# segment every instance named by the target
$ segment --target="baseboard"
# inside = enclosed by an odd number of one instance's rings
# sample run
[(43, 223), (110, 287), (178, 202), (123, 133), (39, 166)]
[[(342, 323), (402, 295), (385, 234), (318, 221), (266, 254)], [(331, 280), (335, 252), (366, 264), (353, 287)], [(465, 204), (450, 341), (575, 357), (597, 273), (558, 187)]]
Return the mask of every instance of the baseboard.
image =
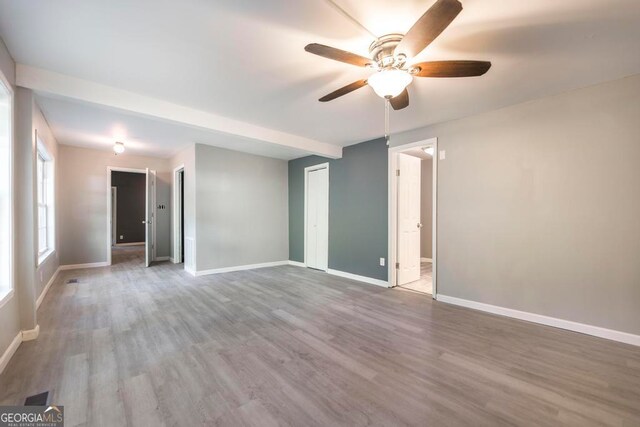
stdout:
[(389, 282), (364, 276), (362, 276), (350, 273), (332, 269), (328, 269), (327, 272), (329, 274), (362, 282), (379, 286), (387, 288), (389, 287)]
[(200, 276), (223, 273), (254, 269), (286, 265), (290, 264), (288, 260), (286, 261), (280, 261), (238, 266), (220, 268), (216, 269), (202, 270), (196, 271), (184, 269), (194, 276)]
[(11, 358), (17, 350), (22, 341), (22, 332), (19, 332), (9, 345), (0, 358), (0, 375), (2, 373), (9, 362)]
[(169, 261), (170, 259), (170, 257), (168, 256), (162, 256), (160, 257), (156, 257), (154, 261), (159, 262), (165, 261)]
[(49, 289), (54, 282), (56, 280), (61, 269), (62, 268), (58, 267), (44, 288), (40, 295), (36, 301), (36, 310), (39, 308), (47, 293)]
[(290, 265), (300, 267), (306, 267), (306, 265), (302, 262), (295, 261), (289, 260), (288, 263)]
[(421, 262), (432, 262), (432, 258), (429, 258), (421, 257)]
[(116, 247), (133, 246), (141, 246), (145, 245), (145, 244), (144, 240), (143, 242), (139, 242), (123, 243), (116, 243), (115, 245)]
[(59, 266), (59, 270), (63, 271), (66, 270), (84, 269), (88, 268), (92, 268), (105, 267), (110, 265), (106, 262), (97, 262), (93, 263), (77, 264), (67, 265), (63, 265)]
[(607, 339), (637, 346), (640, 346), (640, 335), (636, 335), (628, 333), (604, 328), (580, 323), (551, 317), (478, 302), (444, 295), (438, 294), (437, 301), (496, 314), (527, 321), (581, 333)]
[(34, 340), (38, 337), (39, 333), (39, 325), (36, 325), (36, 327), (32, 329), (28, 330), (24, 330), (21, 332), (22, 340), (23, 342), (28, 341)]

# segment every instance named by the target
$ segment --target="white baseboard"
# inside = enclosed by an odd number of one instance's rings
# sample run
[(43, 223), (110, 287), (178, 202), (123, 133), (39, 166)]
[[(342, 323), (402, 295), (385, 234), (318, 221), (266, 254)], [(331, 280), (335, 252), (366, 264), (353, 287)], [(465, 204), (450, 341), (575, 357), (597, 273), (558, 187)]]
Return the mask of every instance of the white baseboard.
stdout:
[(145, 245), (145, 244), (144, 240), (143, 242), (139, 242), (123, 243), (116, 243), (115, 245), (116, 247), (135, 246), (140, 246)]
[(17, 350), (22, 341), (22, 332), (19, 332), (9, 345), (2, 355), (0, 357), (0, 375), (2, 373), (9, 362), (11, 358)]
[(32, 329), (28, 330), (24, 330), (21, 332), (22, 340), (23, 342), (28, 341), (34, 340), (38, 337), (39, 333), (39, 325), (36, 325), (36, 327)]
[(306, 267), (306, 265), (302, 262), (295, 261), (289, 260), (288, 263), (290, 265), (300, 267)]
[(432, 258), (421, 257), (421, 262), (432, 262)]
[(512, 309), (439, 294), (437, 298), (438, 301), (509, 317), (554, 327), (612, 340), (638, 346), (640, 346), (640, 335), (636, 335), (628, 333), (604, 328), (580, 323), (522, 311)]
[(389, 286), (389, 282), (364, 276), (362, 276), (350, 273), (332, 269), (328, 269), (327, 272), (329, 274), (354, 280), (383, 287), (388, 288)]
[(64, 270), (70, 270), (81, 269), (92, 268), (105, 267), (110, 265), (106, 262), (97, 262), (93, 263), (77, 264), (67, 265), (63, 265), (59, 266), (59, 270), (63, 271)]
[(39, 308), (53, 282), (56, 280), (61, 269), (62, 268), (58, 267), (44, 288), (40, 295), (36, 301), (36, 310)]
[(169, 261), (170, 259), (170, 257), (168, 256), (162, 256), (160, 257), (156, 257), (154, 261), (159, 262), (165, 261)]
[(280, 261), (238, 266), (220, 268), (216, 269), (202, 270), (196, 271), (185, 268), (189, 273), (195, 276), (200, 276), (238, 271), (247, 270), (277, 266), (288, 265), (290, 261)]

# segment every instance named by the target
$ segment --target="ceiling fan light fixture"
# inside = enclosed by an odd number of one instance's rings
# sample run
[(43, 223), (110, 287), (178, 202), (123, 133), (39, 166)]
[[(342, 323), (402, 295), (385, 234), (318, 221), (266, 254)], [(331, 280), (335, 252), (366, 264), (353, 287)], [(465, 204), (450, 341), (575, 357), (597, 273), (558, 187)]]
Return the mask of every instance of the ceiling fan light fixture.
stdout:
[(116, 155), (121, 154), (125, 151), (125, 148), (124, 143), (120, 142), (115, 142), (114, 147), (113, 145), (113, 150)]
[(412, 81), (413, 77), (405, 71), (394, 69), (385, 69), (373, 74), (367, 81), (369, 86), (371, 86), (377, 95), (383, 98), (392, 98), (399, 95)]

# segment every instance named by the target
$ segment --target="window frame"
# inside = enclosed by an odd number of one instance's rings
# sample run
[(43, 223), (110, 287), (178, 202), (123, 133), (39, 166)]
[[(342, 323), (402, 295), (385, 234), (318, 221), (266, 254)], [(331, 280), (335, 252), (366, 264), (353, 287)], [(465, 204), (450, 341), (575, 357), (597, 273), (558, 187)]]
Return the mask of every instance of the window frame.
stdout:
[[(37, 266), (40, 266), (55, 250), (55, 219), (54, 214), (55, 192), (54, 178), (54, 158), (50, 154), (46, 146), (36, 130), (35, 134), (36, 144), (36, 209), (37, 213), (36, 217), (37, 245)], [(44, 230), (45, 236), (45, 248), (40, 247), (41, 230)], [(44, 210), (44, 225), (41, 224), (41, 220), (40, 211), (42, 207)]]
[[(14, 281), (15, 275), (15, 249), (14, 240), (15, 242), (14, 223), (15, 193), (13, 190), (14, 176), (13, 178), (14, 166), (14, 117), (15, 113), (14, 94), (13, 86), (9, 82), (3, 72), (0, 69), (0, 90), (6, 91), (8, 99), (8, 103), (7, 144), (7, 155), (5, 158), (8, 164), (6, 170), (8, 180), (7, 181), (6, 198), (8, 202), (7, 220), (7, 224), (0, 224), (0, 232), (2, 232), (1, 228), (8, 224), (7, 235), (8, 245), (6, 277), (0, 277), (0, 308), (4, 306), (7, 302), (11, 300), (14, 294), (15, 285)], [(0, 150), (4, 150), (1, 146)], [(6, 279), (6, 283), (2, 282)]]

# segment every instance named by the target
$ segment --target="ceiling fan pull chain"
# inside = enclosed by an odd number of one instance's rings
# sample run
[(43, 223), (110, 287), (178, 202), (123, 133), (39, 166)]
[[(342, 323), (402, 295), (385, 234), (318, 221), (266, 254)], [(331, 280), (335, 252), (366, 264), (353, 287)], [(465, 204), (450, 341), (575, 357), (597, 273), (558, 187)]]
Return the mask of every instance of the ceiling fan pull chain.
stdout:
[(385, 135), (386, 145), (389, 146), (390, 142), (389, 118), (390, 112), (390, 100), (389, 98), (385, 98)]

